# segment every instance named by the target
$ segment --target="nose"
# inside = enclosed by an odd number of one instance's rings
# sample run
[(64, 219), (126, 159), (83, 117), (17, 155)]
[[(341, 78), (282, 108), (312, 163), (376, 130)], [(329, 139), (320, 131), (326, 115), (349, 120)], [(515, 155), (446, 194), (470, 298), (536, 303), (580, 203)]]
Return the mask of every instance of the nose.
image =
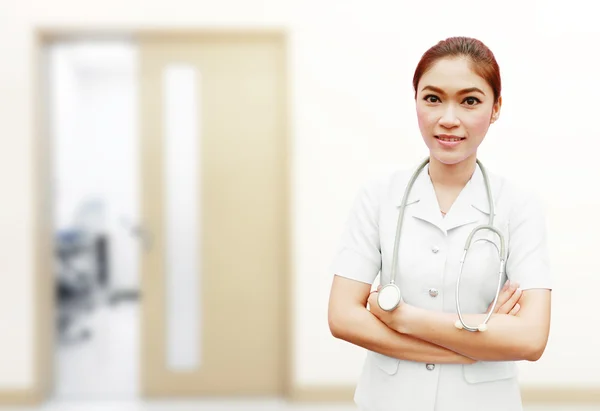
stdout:
[(440, 125), (446, 128), (451, 128), (456, 127), (460, 125), (460, 120), (456, 114), (456, 110), (452, 105), (448, 105), (445, 109), (441, 116), (439, 120)]

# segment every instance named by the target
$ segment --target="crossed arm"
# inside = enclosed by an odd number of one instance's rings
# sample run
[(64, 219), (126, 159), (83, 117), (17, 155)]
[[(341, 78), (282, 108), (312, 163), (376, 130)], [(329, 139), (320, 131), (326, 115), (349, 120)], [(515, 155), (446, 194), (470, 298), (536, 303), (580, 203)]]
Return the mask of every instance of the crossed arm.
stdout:
[(329, 302), (328, 320), (330, 329), (334, 337), (344, 340), (372, 351), (392, 357), (419, 362), (446, 363), (474, 363), (474, 360), (444, 347), (393, 330), (366, 308), (371, 285), (338, 276), (334, 276)]
[[(376, 293), (370, 294), (370, 285), (335, 275), (332, 287), (329, 304), (329, 327), (334, 336), (373, 351), (396, 358), (420, 362), (451, 363), (471, 363), (481, 360), (495, 361), (512, 360), (524, 360), (535, 361), (541, 357), (548, 339), (550, 318), (550, 290), (528, 290), (521, 294), (510, 289), (504, 289), (496, 311), (490, 319), (488, 330), (482, 333), (455, 329), (454, 324), (458, 315), (428, 311), (403, 303), (393, 312), (381, 311), (376, 302)], [(482, 322), (485, 314), (463, 316), (468, 324), (478, 324)], [(368, 302), (371, 310), (365, 309)]]

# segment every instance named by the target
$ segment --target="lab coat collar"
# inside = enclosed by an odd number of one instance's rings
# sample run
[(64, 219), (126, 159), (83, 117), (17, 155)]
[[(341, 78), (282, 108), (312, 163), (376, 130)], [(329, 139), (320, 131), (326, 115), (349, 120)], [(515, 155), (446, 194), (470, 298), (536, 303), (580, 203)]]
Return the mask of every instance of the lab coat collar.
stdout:
[[(452, 229), (479, 221), (484, 217), (489, 215), (490, 211), (483, 174), (478, 164), (474, 173), (457, 198), (445, 217), (443, 217), (439, 209), (439, 205), (429, 173), (429, 164), (427, 164), (415, 181), (407, 202), (405, 214), (405, 219), (410, 216), (426, 221), (440, 229), (445, 234)], [(396, 206), (401, 206), (405, 188), (412, 175), (412, 170), (404, 182), (404, 186), (398, 192)]]

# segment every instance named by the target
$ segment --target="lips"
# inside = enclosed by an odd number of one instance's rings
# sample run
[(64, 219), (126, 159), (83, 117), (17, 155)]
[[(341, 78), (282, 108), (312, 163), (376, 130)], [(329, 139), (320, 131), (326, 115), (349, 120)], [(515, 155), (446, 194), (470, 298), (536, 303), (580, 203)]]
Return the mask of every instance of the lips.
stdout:
[(453, 149), (461, 144), (461, 142), (465, 140), (465, 137), (456, 136), (452, 135), (439, 135), (434, 137), (436, 138), (436, 139), (440, 145), (446, 149)]
[(451, 142), (456, 142), (461, 141), (465, 139), (465, 137), (463, 137), (452, 135), (447, 135), (441, 134), (443, 135), (438, 135), (434, 137), (440, 140), (440, 141)]

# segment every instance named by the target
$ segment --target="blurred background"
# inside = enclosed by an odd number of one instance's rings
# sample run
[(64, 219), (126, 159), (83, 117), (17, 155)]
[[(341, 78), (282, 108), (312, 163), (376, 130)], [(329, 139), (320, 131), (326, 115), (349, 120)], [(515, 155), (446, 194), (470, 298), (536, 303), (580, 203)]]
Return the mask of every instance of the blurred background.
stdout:
[(491, 128), (479, 156), (489, 169), (533, 187), (546, 204), (554, 282), (552, 331), (548, 347), (540, 362), (518, 364), (527, 410), (600, 409), (600, 333), (592, 326), (600, 274), (595, 254), (600, 226), (599, 143), (595, 97), (600, 91), (596, 78), (599, 32), (591, 6), (582, 0), (485, 3), (469, 1), (400, 2), (233, 0), (216, 2), (178, 0), (79, 2), (59, 0), (50, 3), (0, 0), (0, 139), (0, 185), (3, 189), (0, 223), (0, 403), (19, 409), (84, 410), (352, 410), (351, 398), (364, 358), (364, 351), (331, 337), (327, 324), (327, 300), (332, 277), (328, 268), (356, 191), (366, 179), (389, 170), (413, 166), (427, 153), (417, 128), (411, 80), (422, 52), (446, 36), (465, 35), (480, 38), (494, 51), (502, 72), (504, 105), (499, 121)]
[(110, 42), (56, 43), (48, 49), (51, 124), (53, 139), (53, 231), (55, 255), (56, 329), (56, 397), (133, 397), (138, 394), (139, 306), (140, 283), (139, 278), (139, 207), (136, 99), (136, 50), (129, 42)]

